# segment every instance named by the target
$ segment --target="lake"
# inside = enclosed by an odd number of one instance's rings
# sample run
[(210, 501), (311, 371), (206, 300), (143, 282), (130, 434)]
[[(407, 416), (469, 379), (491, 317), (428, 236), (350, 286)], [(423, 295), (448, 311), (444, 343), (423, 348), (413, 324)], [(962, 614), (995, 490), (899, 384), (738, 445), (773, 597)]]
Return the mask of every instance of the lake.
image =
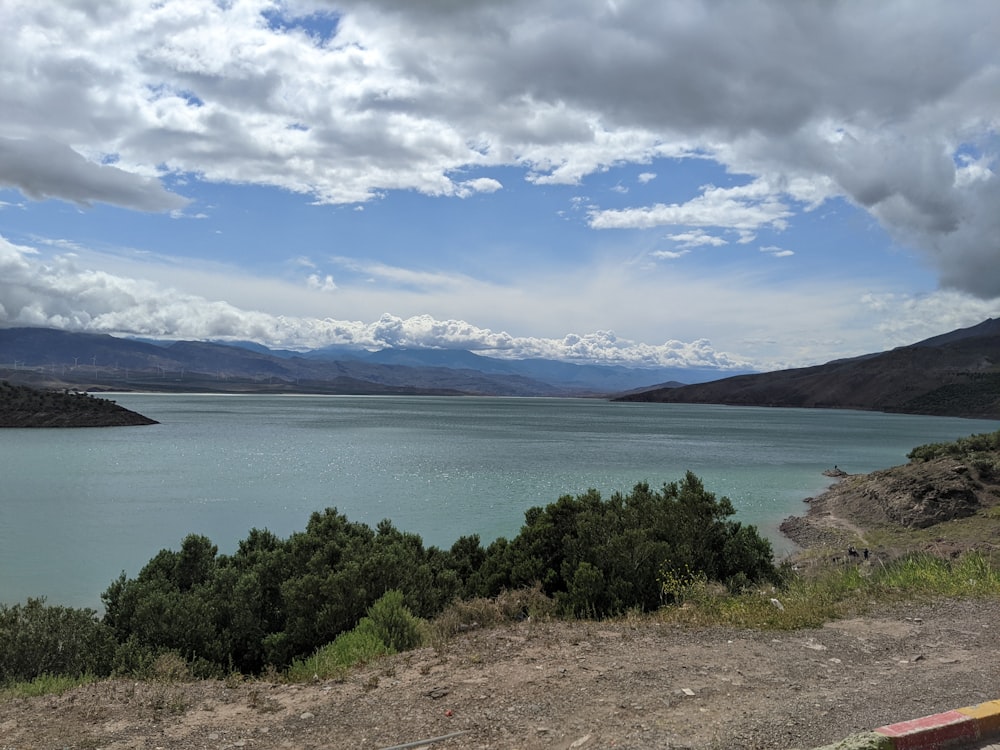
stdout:
[(782, 554), (790, 548), (776, 527), (785, 516), (806, 512), (802, 499), (820, 492), (831, 482), (820, 473), (836, 465), (849, 472), (865, 472), (905, 462), (905, 454), (917, 445), (1000, 429), (1000, 422), (831, 410), (777, 409), (671, 404), (613, 403), (599, 400), (496, 398), (114, 394), (109, 397), (162, 423), (156, 426), (95, 429), (0, 430), (0, 602), (11, 603), (42, 595), (51, 603), (100, 608), (100, 594), (123, 569), (131, 577), (162, 548), (177, 549), (187, 533), (205, 534), (226, 554), (253, 528), (267, 528), (283, 537), (305, 528), (311, 512), (334, 506), (353, 520), (373, 525), (388, 517), (400, 529), (420, 534), (426, 543), (448, 548), (460, 535), (478, 533), (484, 542), (518, 534), (525, 509), (594, 487), (606, 495), (644, 480), (654, 486), (681, 479), (688, 469), (701, 476), (708, 490), (732, 499), (740, 520), (758, 525)]

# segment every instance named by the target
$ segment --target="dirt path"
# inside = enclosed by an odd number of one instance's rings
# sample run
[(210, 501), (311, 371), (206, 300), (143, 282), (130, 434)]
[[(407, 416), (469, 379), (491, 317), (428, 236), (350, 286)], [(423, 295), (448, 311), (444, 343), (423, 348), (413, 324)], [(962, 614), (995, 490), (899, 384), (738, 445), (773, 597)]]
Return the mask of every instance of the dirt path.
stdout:
[(0, 702), (0, 750), (75, 748), (189, 750), (235, 748), (271, 749), (382, 748), (465, 731), (433, 748), (620, 748), (808, 748), (888, 723), (1000, 697), (1000, 601), (964, 601), (891, 609), (813, 630), (782, 632), (686, 629), (645, 620), (597, 623), (527, 623), (464, 634), (438, 650), (425, 647), (352, 674), (346, 681), (297, 686), (259, 682), (235, 684), (105, 682), (77, 689), (63, 696)]

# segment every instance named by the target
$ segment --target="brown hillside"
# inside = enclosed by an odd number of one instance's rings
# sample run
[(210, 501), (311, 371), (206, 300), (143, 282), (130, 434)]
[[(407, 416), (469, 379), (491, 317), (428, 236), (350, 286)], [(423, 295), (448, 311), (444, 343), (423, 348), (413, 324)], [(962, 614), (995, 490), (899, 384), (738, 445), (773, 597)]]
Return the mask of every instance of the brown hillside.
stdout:
[(624, 396), (620, 400), (672, 403), (711, 403), (732, 405), (819, 408), (839, 408), (982, 418), (1000, 418), (1000, 328), (992, 320), (966, 331), (971, 335), (964, 335), (961, 331), (883, 353), (836, 361), (817, 366), (735, 377), (677, 388), (656, 389)]

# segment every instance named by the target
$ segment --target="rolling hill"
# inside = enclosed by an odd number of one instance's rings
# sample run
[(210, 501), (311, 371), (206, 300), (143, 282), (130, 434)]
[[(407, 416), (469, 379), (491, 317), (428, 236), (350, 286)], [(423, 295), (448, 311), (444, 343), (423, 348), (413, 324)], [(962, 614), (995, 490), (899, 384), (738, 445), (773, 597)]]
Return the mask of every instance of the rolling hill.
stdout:
[(885, 352), (838, 360), (816, 366), (725, 378), (710, 382), (673, 388), (655, 388), (622, 396), (619, 400), (668, 403), (709, 403), (731, 405), (852, 409), (948, 416), (1000, 419), (1000, 319), (990, 319), (980, 324)]

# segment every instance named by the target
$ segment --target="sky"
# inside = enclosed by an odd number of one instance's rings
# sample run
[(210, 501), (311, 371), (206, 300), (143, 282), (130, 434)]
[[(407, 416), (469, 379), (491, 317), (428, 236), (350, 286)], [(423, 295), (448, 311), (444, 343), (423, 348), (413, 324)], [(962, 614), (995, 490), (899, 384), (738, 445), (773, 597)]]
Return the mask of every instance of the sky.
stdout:
[(1000, 4), (993, 0), (669, 0), (366, 0), (0, 0), (0, 327), (33, 326), (171, 339), (253, 340), (272, 347), (301, 350), (326, 346), (458, 348), (501, 357), (543, 357), (583, 362), (771, 370), (880, 351), (1000, 316)]

